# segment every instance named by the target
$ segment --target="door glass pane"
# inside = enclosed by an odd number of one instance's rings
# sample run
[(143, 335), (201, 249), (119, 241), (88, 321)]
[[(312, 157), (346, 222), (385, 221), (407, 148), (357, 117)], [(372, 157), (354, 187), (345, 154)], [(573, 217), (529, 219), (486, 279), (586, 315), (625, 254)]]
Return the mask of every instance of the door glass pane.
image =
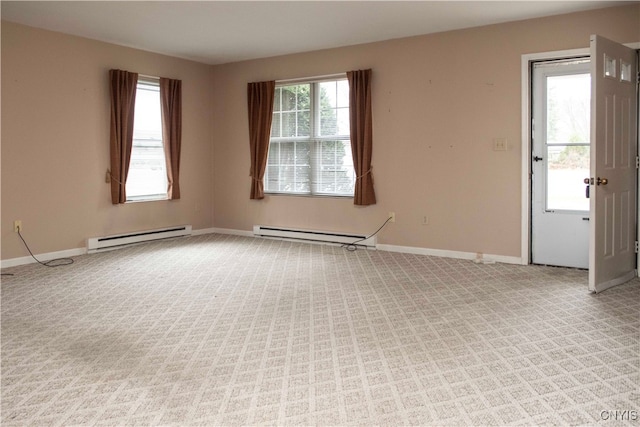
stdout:
[(631, 82), (631, 64), (625, 62), (621, 60), (620, 73), (620, 77), (621, 81)]
[(547, 210), (556, 210), (589, 211), (589, 199), (585, 196), (586, 189), (583, 179), (589, 176), (590, 149), (588, 145), (574, 145), (566, 146), (556, 145), (547, 147)]
[(574, 74), (572, 75), (551, 76), (547, 78), (547, 144), (589, 143), (590, 135), (590, 87), (591, 81), (590, 74)]
[(604, 57), (605, 64), (604, 67), (604, 71), (605, 77), (617, 78), (616, 77), (617, 73), (616, 72), (616, 62), (614, 58), (612, 58), (605, 54)]
[(568, 75), (549, 76), (547, 79), (546, 138), (547, 151), (546, 162), (546, 210), (560, 210), (589, 211), (589, 199), (585, 198), (586, 189), (582, 179), (589, 176), (590, 146), (590, 89), (591, 79), (590, 74), (572, 74)]

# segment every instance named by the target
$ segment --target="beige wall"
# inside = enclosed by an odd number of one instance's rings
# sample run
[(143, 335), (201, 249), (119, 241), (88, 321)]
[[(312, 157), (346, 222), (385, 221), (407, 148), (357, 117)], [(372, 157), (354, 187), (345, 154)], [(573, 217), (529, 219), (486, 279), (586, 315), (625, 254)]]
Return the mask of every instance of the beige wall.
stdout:
[[(214, 108), (215, 142), (214, 173), (215, 227), (250, 231), (253, 224), (293, 226), (315, 229), (369, 233), (375, 231), (391, 210), (396, 213), (397, 222), (389, 225), (380, 233), (379, 243), (435, 249), (520, 257), (521, 205), (521, 55), (529, 53), (588, 47), (590, 34), (597, 33), (621, 42), (640, 41), (640, 12), (637, 5), (542, 19), (538, 19), (343, 48), (217, 66), (214, 72), (215, 104)], [(354, 207), (351, 200), (282, 196), (268, 196), (262, 201), (249, 201), (249, 161), (245, 94), (247, 82), (331, 74), (359, 68), (373, 68), (374, 155), (373, 168), (378, 204), (370, 207)], [(493, 138), (508, 138), (509, 148), (506, 152), (492, 151)], [(429, 217), (429, 225), (421, 225), (423, 215)]]
[[(198, 229), (213, 227), (249, 231), (254, 223), (318, 229), (367, 233), (375, 230), (393, 210), (398, 220), (380, 233), (380, 242), (386, 244), (520, 257), (521, 150), (520, 67), (521, 54), (587, 47), (590, 34), (596, 33), (621, 42), (639, 42), (640, 6), (623, 7), (294, 55), (211, 67), (189, 61), (2, 22), (2, 154), (1, 258), (5, 260), (28, 255), (12, 229), (14, 219), (22, 219), (25, 233), (36, 254), (84, 247), (87, 237), (187, 223)], [(350, 199), (270, 196), (261, 201), (249, 201), (249, 162), (246, 99), (247, 82), (331, 74), (359, 68), (373, 68), (374, 155), (373, 162), (378, 205), (356, 208)], [(108, 166), (109, 102), (106, 75), (111, 67), (183, 80), (183, 145), (180, 201), (140, 203), (112, 206), (104, 176)], [(492, 151), (493, 138), (508, 138), (509, 151)], [(429, 216), (429, 225), (421, 225), (422, 216)]]
[[(13, 220), (19, 219), (23, 221), (24, 235), (36, 254), (85, 247), (87, 237), (180, 224), (191, 224), (196, 228), (212, 227), (212, 183), (211, 67), (193, 62), (8, 23), (2, 21), (2, 183), (1, 230), (3, 259), (29, 256), (13, 229)], [(110, 201), (109, 184), (105, 184), (105, 174), (109, 164), (109, 128), (110, 106), (108, 90), (108, 70), (112, 68), (120, 68), (144, 74), (175, 78), (183, 80), (183, 133), (181, 179), (182, 199), (178, 201), (161, 201), (113, 206)]]

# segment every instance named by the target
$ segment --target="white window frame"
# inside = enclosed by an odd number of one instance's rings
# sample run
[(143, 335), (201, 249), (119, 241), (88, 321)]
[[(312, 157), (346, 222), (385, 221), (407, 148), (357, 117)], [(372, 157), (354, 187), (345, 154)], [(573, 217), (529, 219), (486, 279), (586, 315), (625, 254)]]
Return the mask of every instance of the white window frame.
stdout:
[[(350, 198), (354, 198), (354, 193), (328, 193), (315, 191), (314, 186), (314, 182), (319, 182), (321, 172), (319, 160), (321, 156), (322, 143), (332, 141), (342, 141), (347, 143), (349, 147), (351, 142), (350, 134), (345, 134), (325, 136), (320, 135), (321, 102), (320, 91), (320, 83), (328, 82), (347, 81), (346, 73), (335, 75), (311, 78), (276, 81), (276, 88), (290, 86), (306, 84), (311, 85), (310, 94), (311, 116), (310, 123), (309, 136), (279, 137), (270, 137), (270, 150), (272, 143), (287, 142), (296, 142), (309, 141), (311, 145), (310, 150), (312, 154), (310, 156), (310, 192), (279, 191), (269, 190), (267, 185), (269, 164), (265, 173), (264, 182), (265, 194), (313, 197), (329, 197)], [(355, 170), (353, 170), (354, 190), (355, 192)]]
[[(163, 148), (164, 176), (163, 185), (166, 191), (158, 193), (142, 194), (132, 196), (127, 191), (127, 203), (136, 202), (168, 200), (168, 179), (166, 175), (166, 160), (164, 150), (164, 142), (162, 138), (162, 125), (161, 123), (160, 135), (160, 139), (151, 138), (154, 141), (159, 141)], [(147, 90), (151, 87), (159, 93), (160, 89), (159, 85), (160, 79), (156, 77), (148, 76), (139, 76), (136, 88), (136, 96), (140, 90)], [(134, 138), (132, 142), (132, 162), (134, 159), (134, 149), (136, 148), (138, 139), (135, 138), (136, 111), (134, 114)], [(128, 182), (131, 177), (131, 164), (130, 169), (127, 179)], [(146, 86), (145, 88), (141, 88), (141, 86)], [(161, 122), (162, 124), (162, 117), (160, 117)], [(160, 105), (157, 106), (161, 109)]]

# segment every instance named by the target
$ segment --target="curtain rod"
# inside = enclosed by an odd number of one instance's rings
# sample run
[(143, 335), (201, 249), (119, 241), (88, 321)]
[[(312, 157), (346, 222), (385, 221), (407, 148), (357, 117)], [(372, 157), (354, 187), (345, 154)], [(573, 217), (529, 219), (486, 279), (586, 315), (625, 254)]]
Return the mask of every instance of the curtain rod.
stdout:
[(305, 82), (319, 80), (325, 80), (346, 77), (346, 72), (341, 73), (325, 75), (308, 77), (290, 79), (276, 80), (277, 85), (278, 84), (286, 83)]

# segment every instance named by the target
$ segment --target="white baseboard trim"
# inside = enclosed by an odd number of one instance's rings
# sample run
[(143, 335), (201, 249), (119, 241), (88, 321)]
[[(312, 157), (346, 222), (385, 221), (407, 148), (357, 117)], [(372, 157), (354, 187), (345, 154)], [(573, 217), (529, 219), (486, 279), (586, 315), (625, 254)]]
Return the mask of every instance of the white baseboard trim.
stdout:
[[(471, 260), (477, 260), (477, 253), (425, 248), (419, 247), (402, 246), (382, 244), (378, 244), (376, 249), (394, 252), (407, 253), (421, 255), (434, 256), (448, 258)], [(486, 254), (482, 254), (481, 263), (493, 263), (495, 262), (511, 264), (526, 265), (520, 257), (516, 257), (500, 255)]]
[[(408, 253), (420, 255), (435, 256), (447, 258), (475, 260), (478, 258), (476, 253), (415, 247), (393, 245), (381, 244), (377, 244), (375, 249), (393, 252)], [(509, 264), (526, 265), (529, 263), (523, 261), (521, 257), (516, 257), (500, 255), (486, 254), (482, 254), (482, 262), (487, 263), (491, 263), (496, 262)], [(236, 235), (248, 237), (256, 237), (252, 231), (218, 228), (208, 228), (210, 229), (193, 230), (193, 234), (217, 233), (222, 234)]]
[[(383, 244), (377, 244), (376, 249), (385, 251), (450, 258), (459, 259), (476, 260), (477, 254), (475, 253), (446, 250)], [(36, 254), (36, 258), (44, 262), (59, 258), (78, 256), (87, 254), (87, 248), (72, 249), (41, 254)], [(215, 233), (220, 234), (235, 235), (247, 237), (255, 237), (253, 231), (221, 228), (213, 228), (192, 230), (192, 235), (201, 235)], [(498, 262), (502, 263), (513, 264), (526, 265), (521, 258), (501, 255), (483, 254), (482, 260), (486, 263)], [(33, 263), (37, 263), (31, 256), (15, 258), (0, 261), (0, 268), (6, 268)]]
[[(477, 254), (475, 253), (456, 251), (404, 246), (381, 244), (377, 244), (375, 249), (393, 252), (408, 253), (420, 255), (434, 256), (448, 258), (472, 260), (477, 260)], [(516, 257), (500, 255), (487, 254), (483, 254), (481, 263), (492, 263), (496, 262), (509, 264), (526, 265), (529, 263), (523, 261), (521, 257)], [(201, 234), (214, 233), (234, 235), (249, 237), (256, 237), (252, 231), (239, 230), (235, 229), (215, 228), (208, 228), (210, 229), (193, 230), (193, 234)]]
[[(71, 249), (59, 251), (40, 254), (35, 254), (35, 257), (42, 262), (45, 262), (60, 258), (65, 258), (83, 255), (87, 254), (87, 248), (77, 248), (75, 249)], [(6, 268), (35, 263), (37, 262), (30, 255), (25, 257), (20, 257), (0, 261), (0, 268)]]
[(208, 228), (204, 229), (192, 229), (192, 235), (199, 235), (210, 234), (215, 233), (215, 229), (213, 228)]
[(229, 229), (221, 228), (217, 228), (213, 227), (215, 228), (211, 228), (196, 230), (192, 230), (192, 234), (195, 235), (208, 234), (213, 233), (220, 234), (235, 235), (249, 237), (255, 237), (252, 230), (247, 231), (245, 230)]
[[(46, 262), (54, 259), (78, 256), (87, 254), (88, 252), (86, 247), (39, 254), (35, 254), (35, 257), (42, 262)], [(215, 233), (223, 234), (242, 235), (240, 236), (254, 237), (252, 231), (248, 231), (216, 228), (205, 228), (207, 229), (192, 230), (192, 235), (199, 235)], [(37, 262), (30, 256), (24, 256), (26, 257), (13, 258), (0, 261), (0, 268), (6, 268), (35, 263)]]

